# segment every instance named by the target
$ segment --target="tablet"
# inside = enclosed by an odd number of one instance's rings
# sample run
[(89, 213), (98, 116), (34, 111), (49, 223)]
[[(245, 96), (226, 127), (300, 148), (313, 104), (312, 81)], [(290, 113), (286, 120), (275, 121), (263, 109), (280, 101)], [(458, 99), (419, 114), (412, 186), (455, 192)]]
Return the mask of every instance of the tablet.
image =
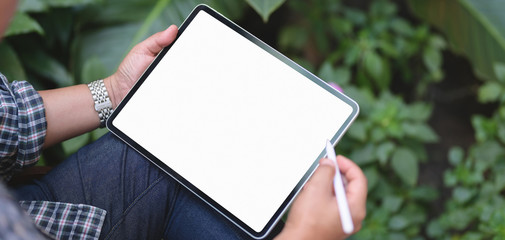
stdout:
[(107, 121), (107, 127), (115, 134), (241, 229), (256, 239), (264, 238), (281, 217), (318, 165), (318, 160), (323, 157), (327, 138), (335, 145), (358, 114), (358, 104), (209, 7), (204, 5), (198, 5), (180, 27), (177, 37), (173, 44), (162, 50)]

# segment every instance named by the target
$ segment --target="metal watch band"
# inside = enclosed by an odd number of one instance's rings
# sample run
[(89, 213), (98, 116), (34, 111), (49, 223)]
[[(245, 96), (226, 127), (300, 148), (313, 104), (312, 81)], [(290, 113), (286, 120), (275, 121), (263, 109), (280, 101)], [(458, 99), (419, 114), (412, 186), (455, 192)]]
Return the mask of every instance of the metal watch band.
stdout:
[(106, 121), (113, 112), (112, 105), (106, 88), (103, 80), (97, 80), (87, 84), (90, 90), (95, 104), (95, 110), (98, 114), (100, 121), (100, 128), (106, 127), (105, 126)]

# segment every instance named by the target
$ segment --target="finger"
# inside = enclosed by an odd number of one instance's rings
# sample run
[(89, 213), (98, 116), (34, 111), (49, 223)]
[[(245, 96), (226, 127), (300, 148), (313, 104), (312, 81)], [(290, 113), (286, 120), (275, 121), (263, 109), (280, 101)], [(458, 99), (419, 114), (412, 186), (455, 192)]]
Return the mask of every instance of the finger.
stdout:
[(324, 158), (320, 160), (318, 168), (314, 172), (306, 186), (313, 191), (319, 191), (328, 192), (330, 197), (333, 187), (333, 178), (335, 174), (335, 165), (330, 159)]
[(337, 158), (339, 168), (343, 176), (345, 177), (349, 184), (353, 184), (354, 188), (356, 188), (360, 190), (365, 190), (366, 192), (367, 186), (367, 181), (365, 175), (357, 164), (347, 158), (343, 156), (339, 155)]
[(171, 25), (170, 27), (165, 30), (161, 32), (159, 32), (153, 35), (144, 41), (140, 44), (142, 46), (141, 49), (147, 49), (147, 53), (153, 56), (157, 55), (162, 49), (172, 43), (177, 35), (178, 30), (176, 26), (175, 25)]
[(350, 203), (354, 204), (357, 206), (362, 206), (366, 204), (367, 186), (367, 181), (366, 177), (360, 168), (352, 161), (344, 157), (339, 155), (337, 159), (341, 173), (347, 179), (348, 183), (347, 190), (346, 189), (348, 199)]

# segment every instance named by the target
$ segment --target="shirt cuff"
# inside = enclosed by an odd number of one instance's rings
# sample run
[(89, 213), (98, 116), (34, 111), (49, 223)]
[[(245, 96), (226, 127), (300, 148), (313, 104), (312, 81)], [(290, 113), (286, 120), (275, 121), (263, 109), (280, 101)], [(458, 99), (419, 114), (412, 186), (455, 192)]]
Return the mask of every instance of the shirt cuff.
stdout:
[(18, 150), (15, 164), (21, 168), (33, 165), (39, 160), (46, 134), (47, 125), (45, 115), (45, 110), (42, 98), (38, 92), (26, 81), (13, 81), (10, 88), (13, 90), (14, 98), (18, 108)]

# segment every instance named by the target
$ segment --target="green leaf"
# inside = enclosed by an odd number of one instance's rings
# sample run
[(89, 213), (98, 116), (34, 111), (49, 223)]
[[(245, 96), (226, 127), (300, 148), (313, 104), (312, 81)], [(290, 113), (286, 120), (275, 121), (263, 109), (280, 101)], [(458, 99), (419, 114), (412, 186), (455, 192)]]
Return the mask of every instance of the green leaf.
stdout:
[(362, 148), (361, 149), (357, 149), (351, 153), (351, 159), (356, 163), (361, 166), (372, 162), (375, 160), (374, 154), (375, 150), (375, 146), (373, 144), (369, 143)]
[(478, 96), (479, 102), (483, 103), (487, 103), (496, 101), (500, 98), (499, 97), (503, 95), (503, 90), (502, 86), (498, 83), (493, 81), (489, 81), (491, 82), (486, 82), (483, 86), (479, 88), (478, 92)]
[(426, 122), (429, 118), (431, 116), (432, 108), (430, 105), (423, 102), (418, 102), (413, 104), (412, 104), (406, 108), (405, 108), (399, 113), (401, 119), (406, 119), (418, 121), (422, 122)]
[(325, 81), (329, 82), (330, 81), (334, 81), (335, 79), (333, 66), (332, 66), (331, 62), (327, 61), (321, 65), (321, 66), (317, 75), (318, 75), (318, 77)]
[(367, 187), (369, 192), (373, 189), (375, 188), (375, 187), (378, 183), (381, 175), (379, 173), (375, 167), (367, 167), (369, 168), (364, 168), (364, 170), (363, 171), (367, 179), (367, 183), (368, 183)]
[(98, 128), (91, 132), (93, 142), (94, 141), (98, 139), (104, 135), (109, 132), (107, 128)]
[(470, 189), (462, 187), (458, 187), (453, 190), (453, 197), (458, 203), (463, 204), (472, 198), (475, 194), (476, 193), (475, 190)]
[(437, 49), (441, 50), (446, 48), (447, 43), (446, 42), (441, 36), (437, 35), (431, 35), (429, 39), (429, 45), (434, 48)]
[(497, 79), (502, 83), (505, 83), (505, 64), (501, 62), (495, 62), (493, 68), (494, 66), (494, 71)]
[(503, 123), (499, 123), (498, 128), (498, 134), (497, 132), (498, 137), (502, 143), (505, 143), (505, 124)]
[(418, 162), (416, 157), (412, 151), (408, 149), (404, 148), (398, 148), (393, 154), (391, 161), (391, 165), (396, 174), (408, 185), (413, 186), (417, 183), (419, 171)]
[(406, 135), (424, 142), (427, 143), (433, 143), (438, 141), (438, 137), (434, 131), (429, 126), (424, 123), (413, 123), (403, 122), (402, 125), (403, 130), (406, 134)]
[(370, 76), (375, 80), (378, 81), (382, 77), (384, 68), (382, 60), (378, 54), (374, 51), (368, 51), (365, 55), (364, 57), (364, 61), (365, 69)]
[(380, 142), (384, 141), (387, 137), (385, 129), (381, 128), (372, 128), (370, 136), (370, 140), (373, 142)]
[(391, 23), (391, 27), (393, 30), (399, 34), (406, 36), (412, 36), (413, 34), (413, 30), (409, 23), (404, 19), (400, 18), (394, 18)]
[(399, 50), (395, 48), (395, 46), (388, 40), (384, 39), (379, 41), (379, 48), (384, 54), (385, 55), (394, 59), (394, 58), (398, 58), (399, 54)]
[(100, 59), (96, 57), (92, 57), (86, 61), (83, 67), (81, 81), (82, 79), (82, 83), (89, 83), (95, 80), (102, 79), (106, 77), (107, 77), (107, 71), (104, 66)]
[(468, 226), (476, 217), (472, 213), (473, 209), (464, 209), (458, 208), (453, 211), (450, 211), (447, 216), (447, 223), (452, 227), (456, 229), (457, 230), (462, 230)]
[[(303, 48), (303, 47), (307, 42), (309, 34), (307, 34), (306, 28), (302, 28), (293, 26), (289, 26), (282, 29), (279, 35), (278, 42), (280, 49), (285, 51), (289, 49), (300, 50)], [(321, 68), (321, 72), (324, 67), (324, 63), (322, 67)], [(325, 78), (321, 76), (322, 79), (326, 79)], [(331, 70), (331, 66), (329, 66), (330, 68)], [(327, 65), (331, 63), (326, 64)]]
[(361, 49), (360, 48), (357, 44), (354, 44), (350, 46), (345, 53), (344, 60), (344, 64), (347, 66), (351, 66), (355, 64), (358, 60), (359, 57), (361, 53)]
[(404, 200), (402, 197), (391, 195), (384, 197), (382, 204), (384, 208), (388, 210), (392, 213), (397, 212), (401, 206), (404, 201)]
[(46, 0), (47, 4), (53, 7), (69, 7), (83, 5), (91, 4), (95, 4), (100, 2), (103, 0)]
[(156, 4), (152, 9), (145, 19), (142, 25), (136, 33), (133, 38), (128, 49), (132, 48), (138, 43), (142, 40), (147, 37), (147, 35), (153, 24), (156, 19), (158, 19), (162, 12), (166, 7), (170, 1), (171, 0), (158, 0)]
[(349, 83), (351, 79), (351, 73), (348, 67), (340, 67), (335, 69), (334, 74), (335, 78), (335, 82), (340, 85), (343, 86)]
[(2, 64), (0, 64), (0, 72), (6, 76), (10, 80), (26, 80), (26, 75), (23, 67), (16, 53), (13, 48), (4, 41), (0, 43), (0, 59), (2, 59)]
[(428, 225), (427, 230), (426, 230), (429, 237), (436, 239), (440, 239), (441, 235), (442, 237), (445, 232), (445, 229), (443, 228), (441, 223), (437, 220), (432, 220)]
[[(241, 20), (244, 14), (245, 10), (247, 10), (248, 5), (247, 5), (246, 1), (239, 1), (217, 0), (198, 0), (201, 2), (205, 3), (218, 11), (228, 18), (234, 21), (237, 20)], [(189, 0), (182, 0), (187, 2)]]
[(353, 30), (353, 24), (350, 19), (336, 17), (332, 17), (329, 21), (331, 26), (330, 29), (336, 38), (340, 38), (343, 37), (348, 34), (351, 34)]
[(46, 2), (42, 0), (20, 0), (18, 6), (17, 10), (21, 12), (42, 12), (47, 10), (48, 8), (48, 6)]
[(377, 156), (381, 165), (386, 165), (388, 160), (390, 157), (395, 147), (395, 144), (391, 142), (388, 141), (381, 144), (377, 147)]
[(404, 216), (400, 215), (396, 215), (391, 218), (388, 224), (389, 228), (396, 231), (402, 230), (406, 228), (410, 223), (410, 221)]
[[(146, 0), (142, 1), (136, 0), (108, 0), (100, 4), (87, 6), (78, 17), (80, 24), (86, 25), (88, 24), (102, 26), (95, 30), (107, 28), (107, 24), (114, 25), (112, 26), (123, 23), (139, 23), (143, 21), (152, 9), (152, 7), (156, 4), (155, 0)], [(172, 19), (165, 21), (165, 26), (172, 23), (176, 24), (180, 24), (182, 18), (177, 10), (178, 5), (167, 8), (167, 12), (171, 10), (175, 12), (169, 15), (172, 17), (180, 22), (169, 21)]]
[(454, 171), (445, 171), (444, 174), (444, 178), (443, 178), (445, 186), (447, 187), (451, 187), (455, 186), (458, 182), (458, 178), (455, 173)]
[(41, 26), (32, 18), (27, 14), (22, 12), (16, 12), (16, 13), (4, 35), (4, 37), (35, 32), (41, 35), (45, 34)]
[(440, 70), (442, 62), (442, 56), (441, 51), (431, 46), (429, 46), (424, 49), (423, 54), (423, 60), (425, 65), (430, 72), (436, 72)]
[(130, 42), (124, 39), (132, 39), (140, 25), (132, 23), (130, 24), (119, 25), (93, 31), (81, 33), (73, 42), (72, 53), (73, 73), (77, 83), (84, 83), (81, 79), (84, 65), (88, 59), (94, 58), (98, 58), (103, 64), (107, 74), (105, 75), (109, 75), (116, 71), (128, 48)]
[(343, 11), (345, 18), (355, 24), (360, 26), (366, 24), (367, 18), (367, 14), (362, 11), (356, 9), (350, 8), (346, 8), (345, 11)]
[(353, 138), (359, 141), (363, 142), (365, 141), (367, 136), (366, 131), (366, 126), (364, 122), (362, 121), (355, 121), (351, 126), (348, 131), (348, 135)]
[(70, 86), (74, 84), (73, 80), (70, 74), (67, 70), (62, 64), (47, 53), (42, 51), (39, 49), (32, 48), (29, 52), (23, 52), (22, 57), (27, 68), (33, 71), (37, 74), (46, 78), (53, 81), (58, 87), (63, 87)]
[(476, 115), (472, 117), (471, 121), (473, 126), (475, 130), (475, 136), (477, 140), (477, 141), (482, 142), (486, 140), (490, 139), (496, 134), (497, 128), (496, 122), (492, 120), (486, 119), (485, 117), (478, 115)]
[(415, 187), (410, 193), (410, 196), (414, 199), (430, 203), (437, 199), (439, 194), (437, 190), (431, 187), (425, 186)]
[(68, 156), (76, 152), (81, 148), (87, 144), (89, 143), (91, 135), (89, 134), (91, 133), (86, 133), (84, 134), (65, 141), (62, 144), (62, 146), (66, 155)]
[(454, 166), (456, 166), (462, 163), (464, 159), (464, 152), (462, 148), (460, 147), (454, 146), (456, 147), (452, 147), (449, 151), (448, 158), (449, 158), (449, 162)]
[(463, 0), (453, 1), (427, 0), (408, 0), (410, 8), (416, 15), (434, 25), (443, 32), (447, 39), (452, 50), (458, 53), (462, 53), (471, 61), (476, 73), (482, 78), (491, 80), (496, 78), (493, 68), (495, 62), (505, 62), (505, 13), (505, 6), (502, 1)]
[(264, 22), (267, 22), (270, 15), (286, 1), (284, 0), (246, 0), (246, 1), (262, 18)]
[[(505, 155), (505, 150), (501, 144), (499, 142), (495, 141), (487, 141), (482, 143), (475, 146), (472, 150), (472, 154), (474, 157), (475, 155), (478, 160), (476, 164), (483, 164), (484, 168), (481, 167), (482, 170), (486, 170), (488, 166), (489, 167), (493, 167), (499, 159), (503, 159)], [(477, 165), (474, 167), (476, 168), (479, 166)]]

